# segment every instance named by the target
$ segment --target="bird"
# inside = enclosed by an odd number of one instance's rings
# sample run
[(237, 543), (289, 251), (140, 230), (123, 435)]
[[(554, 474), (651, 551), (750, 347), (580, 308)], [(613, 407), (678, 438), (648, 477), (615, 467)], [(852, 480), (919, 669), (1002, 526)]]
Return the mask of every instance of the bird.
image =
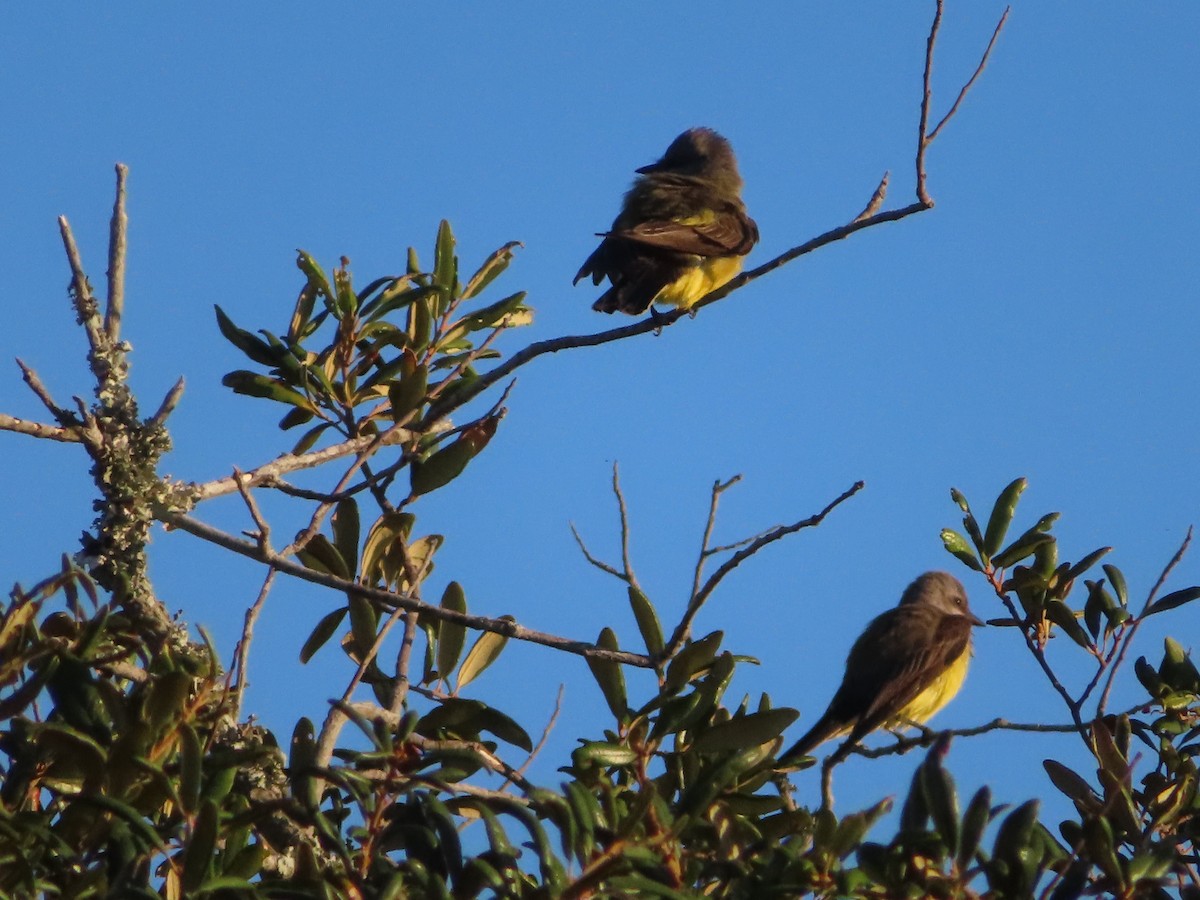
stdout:
[(573, 284), (590, 275), (596, 286), (607, 278), (611, 286), (592, 305), (593, 310), (641, 315), (657, 303), (688, 309), (710, 292), (730, 281), (741, 269), (743, 259), (759, 239), (757, 224), (748, 216), (740, 196), (743, 183), (730, 142), (710, 128), (696, 126), (676, 137), (659, 160), (636, 170), (639, 176), (625, 195), (621, 209), (609, 231), (597, 234), (603, 240), (578, 271)]
[(779, 760), (788, 760), (808, 754), (830, 738), (848, 735), (842, 754), (876, 728), (925, 723), (957, 694), (965, 679), (972, 651), (971, 628), (985, 624), (971, 612), (963, 585), (947, 572), (931, 571), (920, 575), (906, 588), (898, 605), (873, 619), (850, 649), (842, 682), (824, 714)]

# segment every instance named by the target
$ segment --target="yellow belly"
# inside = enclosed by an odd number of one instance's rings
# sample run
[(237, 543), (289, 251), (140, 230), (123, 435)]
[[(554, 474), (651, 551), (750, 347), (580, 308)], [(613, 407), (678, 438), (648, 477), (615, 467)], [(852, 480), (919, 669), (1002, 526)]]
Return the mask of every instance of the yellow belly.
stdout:
[(662, 289), (653, 302), (676, 306), (682, 309), (688, 309), (710, 292), (730, 281), (741, 270), (743, 258), (738, 256), (710, 258)]
[(903, 725), (905, 720), (920, 723), (924, 723), (945, 706), (959, 691), (966, 677), (971, 652), (969, 646), (958, 659), (932, 684), (923, 691), (898, 713), (894, 724)]

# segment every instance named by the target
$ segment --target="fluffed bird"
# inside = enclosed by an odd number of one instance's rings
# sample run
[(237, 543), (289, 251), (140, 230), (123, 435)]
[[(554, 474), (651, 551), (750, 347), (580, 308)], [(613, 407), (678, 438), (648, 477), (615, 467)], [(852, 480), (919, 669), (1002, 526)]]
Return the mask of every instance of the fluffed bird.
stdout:
[(832, 738), (848, 735), (847, 748), (877, 728), (925, 723), (957, 694), (965, 679), (972, 651), (971, 628), (985, 624), (971, 612), (963, 585), (949, 573), (934, 571), (922, 574), (906, 588), (898, 605), (873, 619), (849, 651), (844, 677), (827, 710), (805, 735), (778, 759), (784, 760), (808, 754), (820, 744)]
[(747, 214), (740, 195), (743, 184), (730, 142), (711, 129), (702, 127), (686, 130), (673, 141), (659, 161), (635, 170), (639, 175), (625, 196), (621, 210), (596, 250), (586, 260), (575, 277), (574, 284), (589, 275), (596, 286), (607, 278), (612, 286), (592, 305), (596, 311), (642, 314), (656, 302), (689, 309), (704, 296), (731, 280), (741, 269), (743, 258), (759, 239), (756, 223)]

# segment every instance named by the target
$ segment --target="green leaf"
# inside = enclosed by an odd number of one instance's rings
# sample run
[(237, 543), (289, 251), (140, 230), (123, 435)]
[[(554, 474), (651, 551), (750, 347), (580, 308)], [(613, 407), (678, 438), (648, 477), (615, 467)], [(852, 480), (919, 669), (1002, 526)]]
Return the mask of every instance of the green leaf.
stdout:
[(972, 798), (963, 817), (957, 859), (959, 869), (964, 870), (969, 866), (979, 847), (984, 833), (991, 819), (991, 793), (989, 787), (985, 786), (980, 788)]
[(313, 419), (314, 415), (313, 410), (297, 407), (289, 410), (281, 419), (278, 425), (279, 429), (285, 431), (306, 423)]
[(383, 563), (397, 542), (406, 539), (411, 532), (415, 519), (411, 513), (389, 512), (384, 514), (371, 526), (362, 554), (361, 570), (363, 583), (371, 584), (383, 579)]
[(332, 575), (343, 580), (348, 580), (352, 577), (352, 573), (346, 561), (330, 541), (322, 534), (318, 533), (312, 536), (305, 546), (296, 552), (297, 558), (308, 568)]
[(986, 528), (983, 551), (988, 559), (997, 553), (1002, 545), (1009, 526), (1015, 514), (1015, 510), (1020, 497), (1027, 485), (1027, 479), (1021, 477), (1010, 483), (1001, 493), (994, 506)]
[(193, 680), (187, 672), (180, 670), (158, 673), (150, 682), (142, 712), (144, 721), (148, 723), (156, 735), (160, 735), (186, 717), (186, 706)]
[(352, 641), (357, 663), (365, 660), (376, 640), (378, 628), (378, 612), (373, 603), (361, 595), (351, 594), (348, 599)]
[(460, 295), (463, 300), (470, 299), (480, 293), (497, 277), (508, 267), (514, 255), (513, 250), (524, 245), (516, 241), (511, 241), (494, 251), (469, 280)]
[(1065, 576), (1065, 581), (1072, 581), (1082, 574), (1113, 549), (1110, 547), (1103, 547), (1094, 551), (1069, 568)]
[(297, 299), (289, 325), (287, 335), (289, 341), (296, 342), (306, 337), (314, 331), (316, 326), (312, 324), (312, 315), (317, 295), (311, 284), (306, 283), (299, 293)]
[(941, 538), (945, 549), (969, 567), (977, 571), (984, 569), (964, 537), (952, 529), (944, 528), (941, 532)]
[(481, 729), (490, 733), (496, 737), (527, 752), (531, 752), (533, 747), (532, 741), (528, 733), (513, 719), (493, 707), (486, 706), (480, 711), (479, 720)]
[(441, 488), (460, 475), (468, 463), (487, 445), (496, 429), (498, 418), (493, 417), (467, 429), (450, 445), (439, 450), (423, 461), (415, 460), (410, 466), (412, 494), (420, 496)]
[(191, 893), (197, 891), (208, 876), (216, 843), (219, 814), (216, 804), (208, 799), (201, 806), (186, 846), (181, 877), (181, 884), (185, 892)]
[(1102, 567), (1108, 577), (1109, 582), (1112, 586), (1118, 600), (1122, 606), (1126, 606), (1128, 602), (1128, 594), (1126, 582), (1123, 574), (1120, 569), (1113, 565), (1106, 564)]
[(222, 377), (222, 384), (239, 394), (281, 402), (312, 410), (314, 406), (309, 399), (302, 394), (285, 385), (282, 381), (260, 374), (244, 370), (237, 370)]
[(394, 422), (400, 422), (415, 411), (425, 401), (428, 390), (427, 378), (428, 370), (423, 364), (416, 368), (412, 374), (392, 383), (388, 388), (388, 395), (391, 406), (391, 417)]
[(1046, 617), (1060, 627), (1072, 640), (1085, 649), (1091, 649), (1092, 643), (1076, 617), (1074, 612), (1059, 599), (1049, 599), (1044, 606)]
[(332, 517), (333, 542), (339, 556), (345, 563), (348, 577), (357, 570), (360, 535), (360, 520), (358, 507), (354, 498), (344, 498), (338, 502)]
[(1179, 607), (1200, 597), (1200, 585), (1187, 588), (1172, 592), (1157, 600), (1147, 609), (1145, 616), (1152, 615)]
[(218, 305), (214, 305), (219, 329), (223, 336), (253, 361), (265, 366), (274, 367), (279, 364), (280, 354), (264, 341), (251, 333), (237, 327)]
[(970, 510), (968, 502), (965, 497), (957, 488), (951, 487), (950, 494), (953, 502), (957, 505), (963, 513), (969, 514)]
[(1085, 779), (1064, 765), (1052, 759), (1044, 759), (1043, 765), (1052, 783), (1065, 795), (1073, 801), (1082, 805), (1084, 809), (1098, 809), (1099, 798)]
[[(922, 788), (928, 810), (935, 828), (947, 845), (952, 853), (957, 853), (959, 845), (959, 812), (957, 795), (954, 781), (941, 765), (941, 759), (945, 749), (940, 742), (929, 751), (919, 770)], [(948, 749), (948, 739), (944, 745)]]
[(1055, 538), (1051, 535), (1030, 530), (1023, 535), (1002, 551), (993, 557), (992, 562), (997, 568), (1006, 568), (1034, 554), (1041, 545), (1054, 542)]
[(620, 744), (601, 742), (588, 742), (572, 751), (573, 765), (580, 768), (585, 768), (588, 763), (603, 767), (631, 765), (638, 757), (636, 751), (626, 746)]
[(457, 278), (457, 259), (455, 253), (455, 239), (448, 221), (442, 220), (439, 226), (435, 250), (434, 277), (434, 283), (449, 295), (455, 290)]
[(306, 664), (312, 657), (336, 632), (348, 611), (348, 607), (342, 607), (323, 616), (304, 643), (301, 649), (299, 658), (302, 664)]
[(334, 293), (327, 276), (322, 268), (311, 255), (302, 250), (298, 250), (297, 266), (305, 274), (312, 289), (324, 299), (327, 309), (334, 312)]
[[(625, 721), (628, 715), (626, 688), (622, 667), (619, 663), (609, 659), (587, 656), (585, 661), (597, 683), (612, 714), (620, 721)], [(596, 642), (598, 647), (608, 650), (619, 650), (618, 640), (611, 628), (605, 627), (600, 633)]]
[(628, 586), (628, 595), (632, 611), (648, 653), (652, 656), (658, 655), (664, 649), (664, 639), (660, 623), (654, 607), (642, 591), (633, 585)]
[(312, 448), (316, 443), (321, 434), (331, 426), (329, 422), (323, 422), (308, 431), (296, 442), (291, 451), (292, 455), (302, 455)]
[(178, 729), (180, 744), (178, 794), (183, 812), (189, 815), (194, 814), (199, 807), (202, 776), (203, 752), (199, 739), (193, 727), (188, 724), (181, 724)]
[[(466, 626), (460, 623), (445, 620), (441, 620), (438, 626), (437, 643), (437, 671), (440, 678), (448, 680), (460, 657), (465, 642)], [(451, 581), (444, 590), (440, 603), (441, 608), (465, 614), (467, 610), (465, 591), (457, 581)]]
[(712, 663), (723, 637), (723, 631), (715, 631), (704, 637), (685, 646), (671, 661), (668, 667), (664, 682), (664, 691), (668, 693), (676, 693), (696, 674)]
[(715, 725), (698, 735), (693, 744), (693, 749), (701, 753), (723, 752), (753, 747), (774, 740), (799, 717), (798, 710), (782, 707), (737, 717)]
[[(473, 681), (498, 658), (508, 640), (507, 636), (493, 632), (483, 632), (475, 642), (468, 653), (459, 670), (456, 682), (456, 691), (460, 691), (468, 684)], [(501, 619), (511, 622), (516, 622), (512, 616), (502, 616)]]

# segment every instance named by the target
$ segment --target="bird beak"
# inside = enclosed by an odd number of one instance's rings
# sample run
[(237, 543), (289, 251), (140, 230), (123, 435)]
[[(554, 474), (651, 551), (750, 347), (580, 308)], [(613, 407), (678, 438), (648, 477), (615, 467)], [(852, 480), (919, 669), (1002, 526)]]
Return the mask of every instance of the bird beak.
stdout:
[(968, 614), (968, 618), (972, 625), (977, 626), (983, 627), (986, 623), (977, 616), (973, 614)]
[(661, 171), (663, 167), (661, 161), (660, 161), (635, 169), (636, 174), (648, 174)]

